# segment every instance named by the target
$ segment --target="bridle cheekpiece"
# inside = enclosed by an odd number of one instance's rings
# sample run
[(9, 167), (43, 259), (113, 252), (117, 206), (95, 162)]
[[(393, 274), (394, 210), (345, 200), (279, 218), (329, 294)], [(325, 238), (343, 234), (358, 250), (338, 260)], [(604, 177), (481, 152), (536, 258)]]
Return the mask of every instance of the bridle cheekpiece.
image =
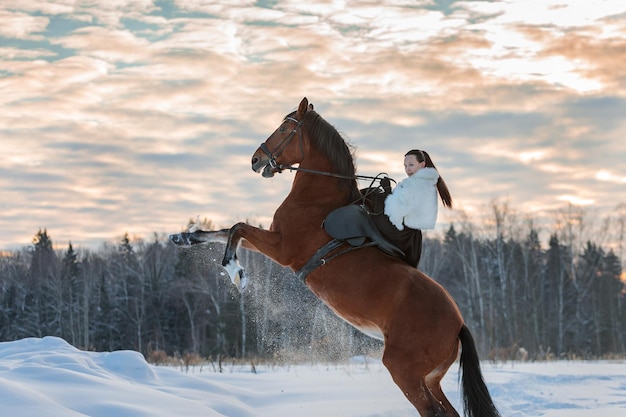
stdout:
[(300, 121), (292, 117), (288, 116), (282, 122), (288, 121), (296, 123), (296, 127), (290, 132), (290, 134), (279, 142), (273, 153), (268, 147), (264, 141), (260, 146), (260, 149), (268, 156), (269, 160), (268, 164), (272, 170), (274, 170), (280, 173), (283, 169), (288, 167), (279, 164), (276, 160), (283, 152), (299, 130), (299, 138), (301, 154), (304, 157), (303, 141), (301, 127), (303, 123), (304, 119)]

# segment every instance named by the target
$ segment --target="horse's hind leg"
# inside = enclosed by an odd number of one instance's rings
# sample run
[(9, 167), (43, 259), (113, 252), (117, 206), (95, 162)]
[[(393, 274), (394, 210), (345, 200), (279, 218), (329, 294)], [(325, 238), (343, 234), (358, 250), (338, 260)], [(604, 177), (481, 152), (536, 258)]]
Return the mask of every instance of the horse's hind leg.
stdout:
[(383, 356), (383, 363), (389, 371), (394, 381), (417, 410), (422, 417), (447, 417), (455, 414), (448, 414), (447, 411), (441, 403), (433, 394), (427, 385), (426, 380), (426, 376), (432, 369), (425, 369), (425, 364), (414, 351), (408, 351), (387, 346)]
[(440, 403), (444, 408), (446, 412), (445, 416), (459, 417), (458, 413), (450, 403), (441, 388), (440, 383), (443, 378), (450, 367), (455, 361), (458, 355), (459, 344), (457, 339), (454, 345), (450, 355), (445, 361), (426, 376), (426, 384), (433, 395)]

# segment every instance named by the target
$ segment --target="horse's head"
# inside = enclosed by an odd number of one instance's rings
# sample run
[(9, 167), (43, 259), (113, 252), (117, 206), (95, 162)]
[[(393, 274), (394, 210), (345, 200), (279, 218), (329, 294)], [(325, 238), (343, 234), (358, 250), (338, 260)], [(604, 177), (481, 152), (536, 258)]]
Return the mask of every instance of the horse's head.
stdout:
[(289, 166), (292, 164), (301, 162), (304, 156), (304, 148), (302, 132), (302, 125), (307, 112), (310, 108), (306, 96), (300, 103), (297, 111), (291, 114), (284, 119), (280, 125), (256, 151), (253, 155), (251, 160), (252, 168), (255, 172), (262, 172), (263, 177), (269, 178), (282, 170), (281, 166)]

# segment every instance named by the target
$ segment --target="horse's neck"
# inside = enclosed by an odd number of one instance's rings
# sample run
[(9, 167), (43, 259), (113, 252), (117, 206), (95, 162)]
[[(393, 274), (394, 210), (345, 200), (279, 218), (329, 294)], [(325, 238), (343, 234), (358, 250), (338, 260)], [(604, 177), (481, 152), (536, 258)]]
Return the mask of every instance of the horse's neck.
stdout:
[[(345, 188), (341, 187), (341, 181), (347, 181), (335, 177), (322, 174), (306, 172), (301, 172), (296, 173), (290, 194), (287, 198), (291, 198), (294, 202), (311, 205), (317, 205), (324, 206), (330, 209), (344, 205), (349, 204), (349, 197)], [(336, 172), (330, 164), (300, 164), (300, 167), (309, 170), (327, 173), (331, 173)]]

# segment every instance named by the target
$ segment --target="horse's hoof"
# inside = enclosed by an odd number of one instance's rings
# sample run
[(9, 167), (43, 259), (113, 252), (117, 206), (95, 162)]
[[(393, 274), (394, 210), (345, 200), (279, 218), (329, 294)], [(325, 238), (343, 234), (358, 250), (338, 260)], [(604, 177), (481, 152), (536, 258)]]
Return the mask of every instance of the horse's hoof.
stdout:
[(242, 269), (240, 272), (240, 291), (244, 291), (248, 284), (248, 276), (246, 272)]
[(190, 240), (188, 236), (188, 233), (180, 233), (178, 234), (173, 234), (169, 236), (170, 241), (176, 245), (179, 246), (190, 246), (191, 244)]
[(247, 285), (248, 281), (247, 274), (244, 273), (243, 267), (239, 264), (237, 260), (232, 260), (227, 263), (224, 267), (228, 273), (231, 281), (240, 291), (244, 289)]

